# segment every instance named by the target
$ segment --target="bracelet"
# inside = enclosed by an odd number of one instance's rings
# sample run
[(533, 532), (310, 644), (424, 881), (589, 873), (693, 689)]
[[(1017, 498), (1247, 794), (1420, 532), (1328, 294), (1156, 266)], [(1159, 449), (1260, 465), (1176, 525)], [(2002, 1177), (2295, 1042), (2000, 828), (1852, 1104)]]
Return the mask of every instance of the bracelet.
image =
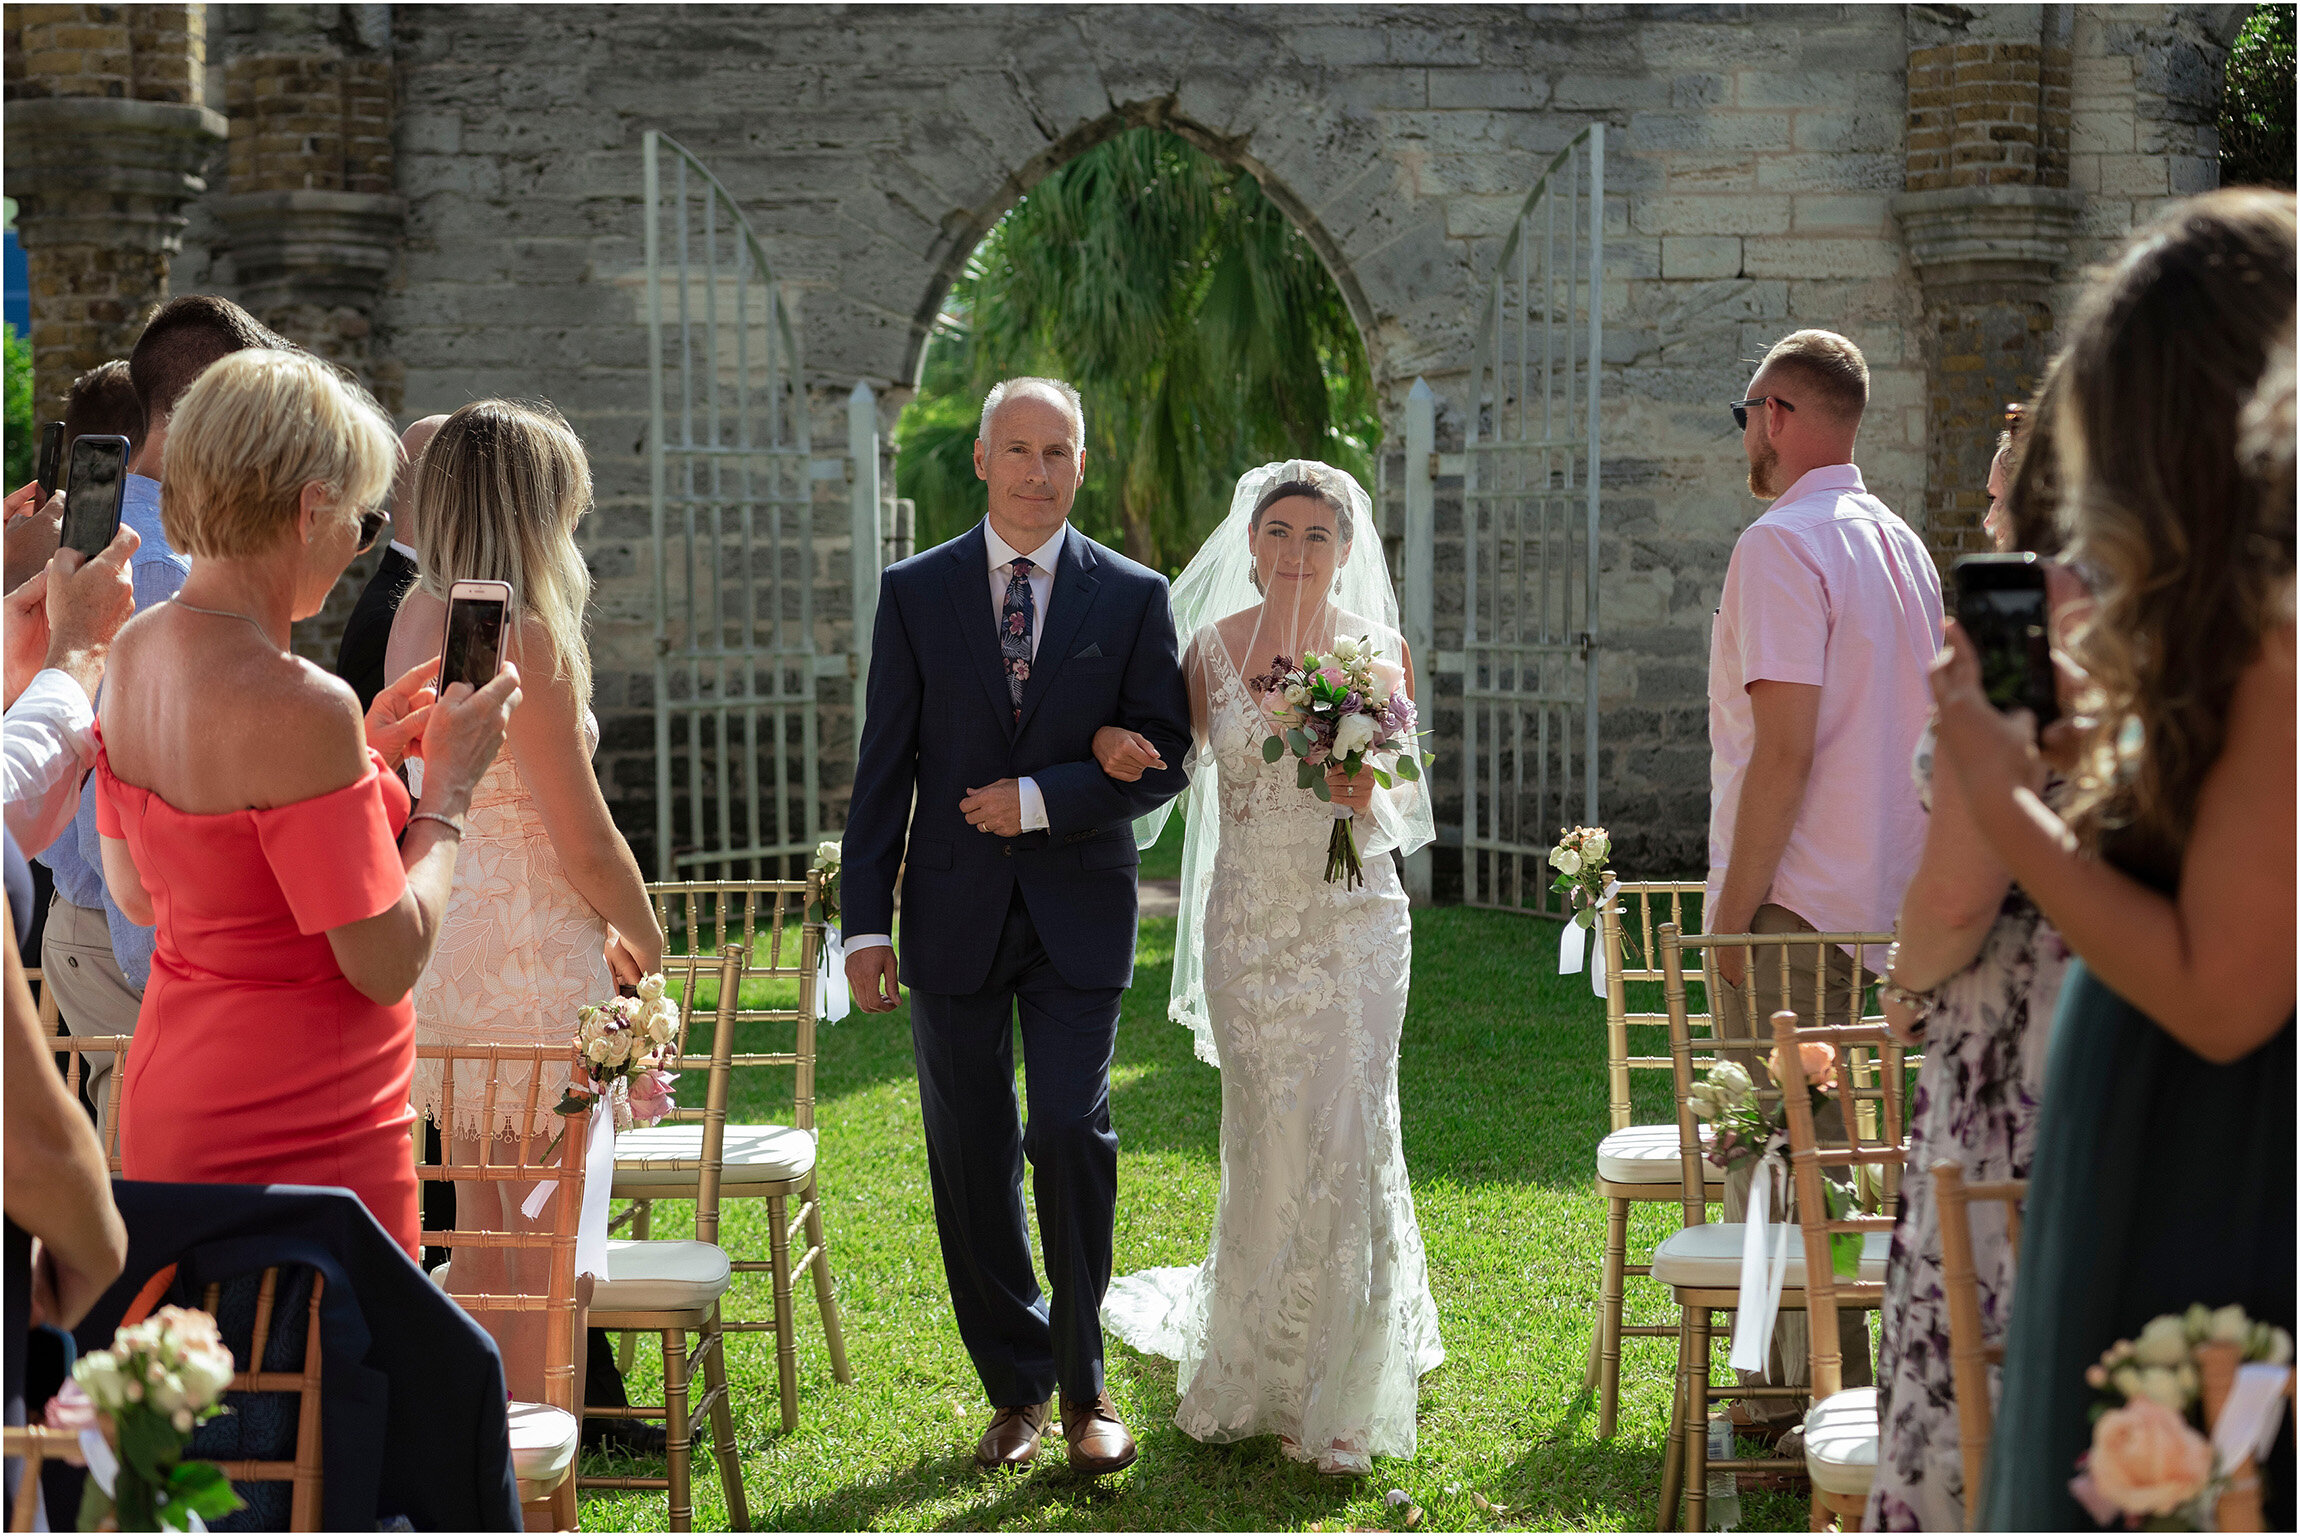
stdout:
[(425, 811), (415, 811), (408, 818), (409, 823), (420, 820), (426, 820), (435, 822), (447, 828), (459, 839), (464, 835), (465, 829), (462, 820), (437, 813)]
[(1909, 989), (1892, 979), (1892, 972), (1897, 962), (1900, 946), (1897, 939), (1888, 947), (1885, 971), (1879, 983), (1880, 996), (1911, 1010), (1920, 1022), (1929, 1017), (1937, 1002), (1934, 988), (1921, 991)]

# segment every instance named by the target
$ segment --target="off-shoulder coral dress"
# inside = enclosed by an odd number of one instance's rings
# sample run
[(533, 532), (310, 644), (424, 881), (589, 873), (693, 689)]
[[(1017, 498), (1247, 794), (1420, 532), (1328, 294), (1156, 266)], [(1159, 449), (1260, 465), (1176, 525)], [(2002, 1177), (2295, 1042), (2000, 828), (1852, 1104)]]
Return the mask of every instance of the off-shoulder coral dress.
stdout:
[(124, 1073), (121, 1150), (125, 1177), (165, 1181), (343, 1186), (355, 1192), (387, 1232), (413, 1255), (419, 1234), (418, 1196), (409, 1143), (414, 1036), (411, 1003), (376, 1004), (343, 977), (326, 930), (380, 914), (399, 900), (406, 878), (396, 839), (411, 809), (407, 791), (371, 750), (367, 774), (341, 789), (287, 806), (191, 815), (113, 774), (98, 737), (98, 830), (127, 842), (155, 909), (157, 949)]

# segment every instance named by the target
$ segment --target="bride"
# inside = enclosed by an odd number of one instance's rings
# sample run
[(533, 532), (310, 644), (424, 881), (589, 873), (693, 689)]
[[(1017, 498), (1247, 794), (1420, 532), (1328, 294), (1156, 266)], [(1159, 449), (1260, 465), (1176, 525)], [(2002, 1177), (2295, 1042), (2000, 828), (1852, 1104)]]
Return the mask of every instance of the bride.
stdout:
[[(1370, 500), (1352, 477), (1319, 463), (1267, 464), (1240, 479), (1229, 514), (1172, 588), (1178, 633), (1191, 636), (1184, 659), (1195, 731), (1170, 1016), (1193, 1029), (1198, 1057), (1222, 1069), (1221, 1185), (1210, 1249), (1202, 1263), (1121, 1277), (1103, 1302), (1104, 1324), (1133, 1347), (1179, 1361), (1177, 1427), (1202, 1442), (1229, 1442), (1276, 1432), (1287, 1455), (1332, 1473), (1365, 1474), (1373, 1457), (1415, 1453), (1418, 1379), (1444, 1359), (1401, 1147), (1397, 1071), (1410, 968), (1409, 908), (1388, 850), (1411, 851), (1432, 840), (1431, 810), (1416, 784), (1326, 773), (1331, 805), (1297, 784), (1297, 763), (1263, 759), (1273, 728), (1252, 680), (1344, 638), (1371, 638), (1385, 680), (1411, 679)], [(1324, 883), (1325, 852), (1334, 817), (1351, 814), (1366, 869), (1362, 888)], [(1096, 754), (1113, 777), (1132, 778), (1149, 756), (1125, 732), (1107, 727)], [(1162, 826), (1163, 812), (1137, 825), (1146, 848)]]

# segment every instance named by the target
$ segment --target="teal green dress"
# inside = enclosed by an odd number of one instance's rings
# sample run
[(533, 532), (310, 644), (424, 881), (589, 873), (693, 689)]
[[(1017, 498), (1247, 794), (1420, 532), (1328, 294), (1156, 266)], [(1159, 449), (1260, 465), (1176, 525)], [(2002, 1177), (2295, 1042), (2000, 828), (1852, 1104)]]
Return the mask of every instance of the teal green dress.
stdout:
[[(2087, 1530), (2096, 1524), (2066, 1489), (2089, 1443), (2092, 1394), (2083, 1373), (2116, 1339), (2135, 1337), (2150, 1318), (2195, 1304), (2241, 1304), (2254, 1317), (2291, 1329), (2295, 1321), (2295, 1049), (2293, 1021), (2240, 1062), (2216, 1066), (2191, 1053), (2077, 962), (2070, 966), (2050, 1041), (2000, 1401), (1990, 1455), (1984, 1530)], [(2265, 1471), (2268, 1529), (2294, 1529), (2292, 1434), (2290, 1421)]]

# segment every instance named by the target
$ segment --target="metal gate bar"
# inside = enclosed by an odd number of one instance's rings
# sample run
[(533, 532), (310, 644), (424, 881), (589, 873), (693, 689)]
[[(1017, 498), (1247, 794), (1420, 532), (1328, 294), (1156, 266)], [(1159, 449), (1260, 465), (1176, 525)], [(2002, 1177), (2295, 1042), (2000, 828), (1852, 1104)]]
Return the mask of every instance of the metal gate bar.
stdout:
[(1545, 859), (1557, 829), (1571, 820), (1596, 823), (1599, 444), (1598, 396), (1602, 341), (1604, 129), (1593, 124), (1557, 154), (1528, 198), (1501, 253), (1477, 334), (1464, 453), (1464, 889), (1469, 904), (1555, 913)]
[[(643, 134), (650, 424), (650, 482), (655, 576), (657, 867), (661, 878), (773, 878), (808, 860), (821, 831), (818, 713), (812, 436), (795, 327), (763, 250), (731, 195), (703, 164), (669, 137), (651, 129)], [(677, 406), (668, 403), (665, 373), (677, 369)], [(676, 284), (674, 317), (666, 321), (665, 284)], [(733, 314), (721, 314), (723, 287)]]

